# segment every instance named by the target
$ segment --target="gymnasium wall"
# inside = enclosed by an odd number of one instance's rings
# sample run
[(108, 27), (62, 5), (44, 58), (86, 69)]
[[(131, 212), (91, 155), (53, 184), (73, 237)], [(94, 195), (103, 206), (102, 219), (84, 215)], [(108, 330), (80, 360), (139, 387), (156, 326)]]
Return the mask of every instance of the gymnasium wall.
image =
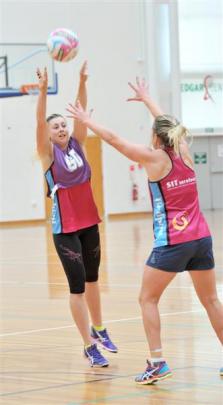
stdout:
[[(177, 47), (177, 22), (175, 14), (175, 3), (170, 2), (170, 19), (176, 22), (170, 24), (170, 33), (167, 22), (167, 6), (158, 2), (124, 1), (35, 1), (31, 0), (23, 1), (1, 0), (0, 5), (0, 42), (45, 42), (50, 32), (58, 27), (66, 27), (76, 31), (80, 39), (80, 51), (75, 60), (66, 64), (56, 63), (56, 68), (59, 78), (59, 95), (48, 97), (48, 113), (57, 112), (64, 113), (67, 102), (72, 101), (77, 89), (77, 83), (80, 66), (86, 58), (89, 62), (89, 108), (94, 108), (94, 117), (100, 123), (113, 129), (119, 134), (132, 141), (147, 144), (150, 140), (151, 119), (142, 104), (127, 103), (125, 99), (132, 94), (127, 84), (129, 80), (134, 81), (136, 75), (143, 76), (149, 79), (151, 92), (164, 109), (180, 117), (179, 87)], [(0, 207), (0, 221), (40, 219), (45, 217), (45, 203), (43, 175), (39, 162), (35, 155), (35, 110), (36, 100), (32, 97), (20, 97), (18, 98), (0, 99), (0, 127), (1, 167), (0, 188), (3, 196)], [(146, 178), (141, 168), (135, 165), (135, 174), (139, 189), (138, 200), (132, 202), (132, 185), (129, 169), (131, 162), (107, 145), (103, 144), (102, 154), (103, 164), (103, 178), (105, 215), (111, 214), (147, 211), (151, 209), (148, 193)]]

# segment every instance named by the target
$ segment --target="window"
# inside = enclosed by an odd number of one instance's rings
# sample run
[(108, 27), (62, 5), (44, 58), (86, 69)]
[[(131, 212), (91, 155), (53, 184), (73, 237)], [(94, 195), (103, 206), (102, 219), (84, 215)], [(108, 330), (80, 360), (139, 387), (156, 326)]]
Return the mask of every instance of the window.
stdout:
[(180, 65), (181, 81), (181, 86), (182, 120), (185, 125), (198, 132), (219, 132), (223, 130), (223, 48), (222, 40), (223, 36), (223, 4), (221, 0), (178, 0), (179, 32)]

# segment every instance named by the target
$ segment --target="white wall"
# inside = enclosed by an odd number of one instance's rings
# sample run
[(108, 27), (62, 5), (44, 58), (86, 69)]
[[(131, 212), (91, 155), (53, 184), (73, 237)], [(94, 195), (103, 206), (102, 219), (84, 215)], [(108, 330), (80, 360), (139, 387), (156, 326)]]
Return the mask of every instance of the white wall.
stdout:
[[(147, 2), (135, 1), (35, 1), (20, 1), (2, 0), (0, 4), (2, 15), (1, 42), (45, 42), (49, 33), (56, 28), (63, 27), (72, 29), (78, 33), (80, 40), (80, 52), (74, 61), (66, 64), (57, 63), (56, 67), (59, 77), (59, 95), (48, 97), (48, 113), (56, 112), (65, 113), (66, 103), (72, 100), (76, 89), (79, 69), (83, 60), (87, 58), (89, 62), (90, 73), (89, 84), (89, 106), (95, 109), (94, 116), (100, 123), (113, 129), (118, 133), (132, 141), (147, 144), (149, 143), (151, 122), (148, 113), (142, 105), (127, 103), (126, 99), (131, 93), (126, 83), (137, 75), (149, 77), (154, 95), (160, 96), (167, 108), (171, 103), (171, 91), (169, 91), (169, 75), (162, 82), (162, 92), (156, 80), (157, 73), (152, 67), (156, 59), (156, 49), (152, 48), (154, 24), (149, 25), (147, 19), (154, 6), (159, 6), (155, 0)], [(28, 97), (10, 99), (0, 99), (0, 107), (3, 117), (1, 123), (1, 146), (3, 153), (3, 173), (0, 186), (4, 194), (4, 202), (0, 208), (1, 221), (44, 218), (44, 196), (42, 176), (39, 161), (32, 161), (35, 150), (35, 107)], [(103, 167), (105, 210), (106, 214), (116, 213), (145, 211), (151, 208), (149, 200), (146, 177), (140, 171), (140, 197), (138, 202), (131, 202), (131, 184), (129, 176), (129, 161), (104, 143), (103, 148)], [(147, 45), (151, 43), (151, 50)], [(163, 24), (159, 24), (161, 30)]]
[(35, 152), (35, 120), (34, 122), (36, 100), (32, 100), (28, 97), (13, 98), (7, 99), (0, 99), (1, 107), (0, 141), (1, 149), (1, 165), (0, 188), (1, 192), (0, 207), (0, 220), (9, 221), (29, 219), (32, 220), (45, 217), (45, 202), (43, 176), (40, 162)]

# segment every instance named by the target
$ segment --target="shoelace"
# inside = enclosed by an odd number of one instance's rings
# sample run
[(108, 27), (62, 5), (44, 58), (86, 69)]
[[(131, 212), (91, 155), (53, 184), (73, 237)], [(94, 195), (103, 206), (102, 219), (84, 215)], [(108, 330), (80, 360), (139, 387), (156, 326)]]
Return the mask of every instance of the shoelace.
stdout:
[(89, 354), (97, 360), (101, 360), (102, 356), (95, 345), (89, 350)]
[(147, 367), (143, 374), (150, 375), (152, 375), (154, 371), (156, 371), (158, 368), (154, 366), (147, 360)]
[(107, 341), (106, 340), (108, 341), (109, 339), (106, 329), (104, 330), (99, 333), (100, 337), (102, 337), (103, 341)]
[(157, 368), (155, 368), (150, 365), (148, 365), (147, 369), (140, 375), (138, 376), (142, 379), (153, 377), (155, 371), (157, 371)]

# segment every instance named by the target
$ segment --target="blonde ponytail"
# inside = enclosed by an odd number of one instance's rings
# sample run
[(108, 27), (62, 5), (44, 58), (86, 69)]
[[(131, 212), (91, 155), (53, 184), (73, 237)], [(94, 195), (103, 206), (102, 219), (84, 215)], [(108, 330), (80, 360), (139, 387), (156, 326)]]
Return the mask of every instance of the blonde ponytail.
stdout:
[(182, 140), (185, 140), (188, 135), (189, 134), (187, 129), (183, 126), (180, 124), (179, 124), (175, 126), (168, 131), (167, 135), (169, 142), (170, 147), (173, 147), (174, 151), (177, 155), (179, 155), (180, 149), (180, 142), (181, 144)]
[[(170, 115), (164, 114), (165, 115), (157, 116), (155, 119), (153, 126), (153, 130), (162, 141), (165, 146), (173, 148), (175, 153), (179, 155), (180, 149), (180, 144), (186, 137), (190, 136), (192, 141), (192, 138), (187, 128), (180, 124), (178, 120), (174, 117)], [(191, 141), (190, 144), (192, 143)]]

